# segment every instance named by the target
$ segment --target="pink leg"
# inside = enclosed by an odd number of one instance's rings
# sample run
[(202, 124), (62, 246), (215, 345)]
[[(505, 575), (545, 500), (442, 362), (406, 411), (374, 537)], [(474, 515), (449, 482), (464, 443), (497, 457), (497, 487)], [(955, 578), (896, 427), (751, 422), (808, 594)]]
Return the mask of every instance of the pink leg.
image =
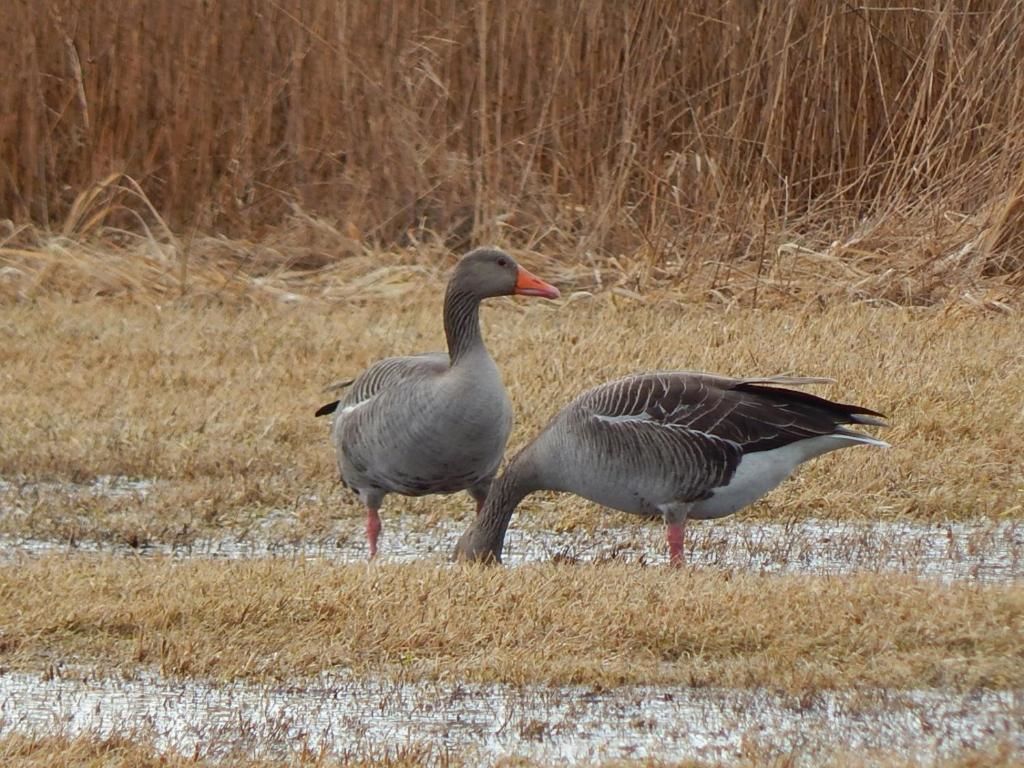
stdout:
[(476, 503), (476, 514), (479, 515), (485, 503), (488, 492), (490, 487), (490, 483), (470, 487), (467, 491)]
[(670, 561), (670, 566), (679, 568), (684, 566), (685, 560), (683, 548), (685, 525), (685, 518), (682, 522), (676, 523), (669, 523), (667, 526), (667, 537)]
[(381, 529), (381, 521), (377, 510), (367, 507), (366, 531), (369, 548), (369, 560), (376, 558), (377, 550), (378, 540)]

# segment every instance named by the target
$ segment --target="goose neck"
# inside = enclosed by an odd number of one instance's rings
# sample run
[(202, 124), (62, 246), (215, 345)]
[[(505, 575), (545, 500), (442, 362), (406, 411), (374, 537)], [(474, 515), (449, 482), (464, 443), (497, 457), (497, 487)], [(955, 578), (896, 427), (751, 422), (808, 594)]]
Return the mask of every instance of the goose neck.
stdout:
[(535, 480), (528, 457), (516, 458), (506, 470), (492, 485), (484, 505), (465, 538), (470, 545), (472, 559), (492, 558), (496, 561), (500, 562), (507, 529), (514, 511), (525, 497), (534, 491), (539, 489)]
[(444, 325), (451, 364), (454, 365), (474, 351), (483, 348), (479, 319), (480, 296), (462, 288), (453, 282), (448, 288), (445, 299), (444, 310)]

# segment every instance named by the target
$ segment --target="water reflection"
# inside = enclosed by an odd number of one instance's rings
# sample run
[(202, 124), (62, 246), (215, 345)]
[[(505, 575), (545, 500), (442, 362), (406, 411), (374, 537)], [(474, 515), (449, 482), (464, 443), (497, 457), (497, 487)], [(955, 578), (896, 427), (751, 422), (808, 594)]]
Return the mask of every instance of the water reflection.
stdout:
[(579, 687), (564, 688), (360, 681), (337, 675), (323, 676), (302, 686), (216, 685), (143, 676), (134, 680), (50, 678), (24, 674), (0, 675), (0, 734), (12, 731), (65, 734), (137, 733), (155, 741), (158, 747), (213, 758), (239, 755), (283, 759), (303, 749), (340, 753), (426, 744), (489, 764), (505, 756), (524, 756), (547, 763), (604, 760), (613, 758), (735, 760), (754, 749), (758, 755), (797, 753), (802, 764), (815, 765), (840, 749), (860, 753), (877, 750), (928, 761), (1006, 741), (1024, 754), (1024, 692), (978, 692), (965, 695), (933, 691), (821, 693), (799, 698), (760, 691), (677, 687), (631, 687), (600, 691)]
[[(840, 522), (809, 519), (785, 524), (732, 521), (691, 524), (686, 547), (688, 562), (697, 567), (730, 569), (760, 573), (839, 575), (865, 571), (883, 571), (951, 581), (1015, 582), (1024, 580), (1024, 522), (933, 524)], [(235, 559), (261, 557), (319, 558), (337, 562), (362, 562), (366, 554), (360, 520), (341, 520), (328, 540), (277, 542), (260, 538), (199, 539), (186, 545), (155, 543), (140, 547), (84, 541), (72, 544), (26, 537), (0, 536), (0, 561), (42, 554), (88, 552)], [(642, 564), (663, 564), (666, 560), (662, 528), (654, 523), (561, 532), (517, 528), (509, 531), (504, 562), (510, 566), (555, 559), (565, 562), (601, 562), (617, 560)], [(397, 517), (390, 520), (383, 541), (381, 562), (446, 561), (464, 527), (452, 520), (430, 525)]]

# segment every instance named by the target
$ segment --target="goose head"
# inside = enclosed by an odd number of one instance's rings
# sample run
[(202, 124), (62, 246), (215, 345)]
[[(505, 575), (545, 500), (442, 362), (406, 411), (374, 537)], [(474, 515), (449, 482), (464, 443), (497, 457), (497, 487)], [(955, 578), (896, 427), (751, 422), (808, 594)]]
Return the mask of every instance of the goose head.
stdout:
[(452, 279), (452, 285), (458, 289), (472, 294), (481, 299), (491, 297), (511, 295), (537, 296), (552, 299), (560, 297), (559, 290), (522, 267), (508, 254), (498, 249), (482, 248), (473, 251), (465, 256), (458, 264)]
[(497, 551), (492, 544), (488, 543), (474, 525), (462, 534), (455, 547), (452, 558), (456, 562), (476, 562), (493, 565), (501, 563), (500, 545)]

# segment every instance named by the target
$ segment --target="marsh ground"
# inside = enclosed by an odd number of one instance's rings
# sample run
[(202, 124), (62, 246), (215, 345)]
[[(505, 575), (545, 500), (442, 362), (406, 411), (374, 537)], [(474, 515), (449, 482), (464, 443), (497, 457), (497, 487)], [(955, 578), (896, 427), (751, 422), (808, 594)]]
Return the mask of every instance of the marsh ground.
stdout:
[[(336, 517), (358, 514), (352, 499), (337, 486), (325, 420), (311, 415), (330, 396), (321, 389), (386, 355), (442, 348), (439, 283), (426, 279), (401, 301), (190, 306), (174, 303), (43, 300), (0, 307), (3, 344), (0, 477), (16, 485), (19, 479), (68, 483), (115, 475), (152, 481), (143, 494), (73, 494), (38, 481), (18, 493), (23, 514), (4, 517), (4, 532), (75, 538), (169, 541), (220, 531), (241, 532), (274, 512), (302, 535), (314, 535)], [(984, 518), (1018, 518), (1023, 514), (1021, 448), (1024, 321), (1015, 314), (844, 305), (827, 309), (722, 311), (665, 300), (642, 302), (604, 294), (571, 296), (559, 302), (506, 300), (492, 301), (484, 312), (486, 341), (499, 362), (517, 414), (510, 452), (522, 444), (572, 396), (596, 383), (639, 370), (691, 368), (741, 376), (792, 373), (832, 377), (837, 383), (814, 388), (820, 394), (870, 406), (890, 415), (893, 426), (883, 432), (892, 449), (842, 451), (812, 463), (743, 518), (776, 520), (791, 514), (839, 519), (945, 521)], [(519, 520), (563, 528), (584, 520), (626, 521), (616, 514), (596, 517), (577, 499), (540, 497), (526, 504)], [(384, 512), (464, 519), (471, 506), (460, 496), (413, 501), (390, 499)]]
[[(679, 574), (661, 567), (659, 524), (606, 511), (570, 497), (541, 494), (525, 502), (513, 524), (534, 542), (573, 542), (572, 546), (526, 545), (512, 567), (491, 570), (450, 566), (446, 552), (473, 508), (467, 497), (387, 500), (383, 560), (370, 567), (361, 561), (360, 508), (337, 484), (324, 421), (312, 418), (326, 385), (387, 354), (439, 348), (440, 296), (429, 277), (396, 307), (382, 299), (347, 304), (108, 301), (70, 302), (57, 297), (0, 308), (3, 366), (0, 520), (6, 551), (0, 566), (0, 649), (7, 674), (143, 676), (155, 672), (169, 679), (300, 686), (339, 669), (371, 682), (569, 686), (608, 691), (650, 686), (778, 692), (781, 696), (872, 695), (871, 691), (934, 691), (965, 704), (974, 691), (1001, 691), (1015, 701), (1024, 687), (1024, 569), (1020, 562), (1024, 480), (1019, 460), (1024, 422), (1022, 323), (1018, 315), (959, 307), (953, 311), (856, 305), (794, 310), (710, 309), (667, 300), (641, 301), (613, 294), (571, 296), (559, 302), (499, 300), (484, 311), (485, 337), (501, 365), (518, 417), (511, 447), (521, 444), (567, 399), (591, 383), (643, 368), (694, 368), (738, 375), (794, 373), (830, 376), (837, 381), (815, 391), (887, 412), (889, 450), (853, 449), (818, 460), (734, 521), (690, 526), (694, 565)], [(21, 741), (10, 735), (5, 747), (23, 761), (100, 749), (106, 741)], [(997, 738), (963, 737), (964, 748), (1019, 754), (1022, 734), (1011, 727)], [(441, 763), (445, 737), (434, 735), (413, 758)], [(682, 741), (663, 758), (703, 754)], [(235, 545), (227, 557), (208, 550), (219, 542)], [(783, 759), (769, 747), (750, 762)], [(708, 754), (746, 760), (736, 750)], [(827, 552), (833, 567), (814, 567)]]

